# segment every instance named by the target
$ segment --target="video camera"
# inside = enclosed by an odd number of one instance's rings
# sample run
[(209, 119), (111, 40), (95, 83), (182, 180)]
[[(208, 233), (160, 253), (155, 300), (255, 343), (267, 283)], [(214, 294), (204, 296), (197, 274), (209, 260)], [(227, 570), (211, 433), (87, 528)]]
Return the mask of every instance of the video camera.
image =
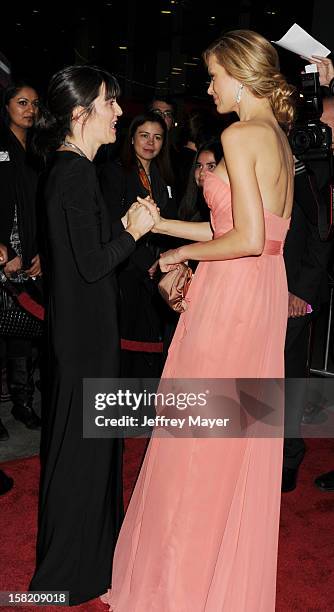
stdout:
[(295, 156), (302, 161), (307, 161), (327, 159), (331, 156), (332, 133), (331, 128), (320, 120), (323, 111), (322, 96), (318, 72), (301, 74), (300, 106), (297, 109), (297, 121), (295, 126), (291, 131), (289, 135), (289, 139), (292, 150)]

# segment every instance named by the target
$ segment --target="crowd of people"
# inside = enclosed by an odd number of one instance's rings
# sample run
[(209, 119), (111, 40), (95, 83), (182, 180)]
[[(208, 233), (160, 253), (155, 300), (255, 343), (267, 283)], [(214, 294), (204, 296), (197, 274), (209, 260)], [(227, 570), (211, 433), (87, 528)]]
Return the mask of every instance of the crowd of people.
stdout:
[[(143, 113), (132, 119), (115, 158), (95, 156), (100, 148), (115, 144), (122, 110), (119, 104), (120, 89), (116, 78), (101, 67), (69, 65), (52, 76), (44, 102), (27, 82), (11, 83), (3, 92), (0, 140), (1, 221), (0, 226), (0, 273), (3, 284), (0, 311), (5, 309), (5, 279), (18, 286), (42, 288), (45, 311), (45, 343), (37, 345), (41, 358), (42, 419), (34, 412), (33, 340), (0, 332), (1, 373), (5, 370), (13, 417), (32, 429), (41, 429), (41, 477), (36, 566), (29, 589), (36, 591), (69, 591), (72, 606), (100, 596), (115, 612), (162, 610), (266, 612), (275, 610), (277, 550), (281, 491), (293, 491), (306, 446), (298, 433), (305, 404), (304, 387), (288, 386), (285, 401), (291, 436), (285, 440), (283, 465), (283, 436), (230, 438), (161, 438), (154, 430), (125, 518), (122, 487), (123, 440), (119, 439), (86, 439), (82, 433), (82, 381), (86, 378), (109, 378), (214, 379), (262, 379), (305, 378), (308, 374), (311, 313), (328, 300), (326, 278), (332, 243), (319, 240), (311, 190), (305, 184), (308, 168), (293, 156), (288, 137), (295, 115), (295, 91), (280, 72), (277, 51), (263, 36), (245, 29), (226, 33), (203, 53), (210, 80), (208, 91), (219, 115), (234, 113), (221, 134), (213, 114), (196, 110), (185, 124), (179, 148), (169, 142), (175, 116), (175, 104), (167, 98), (149, 100)], [(195, 273), (187, 295), (187, 310), (180, 316), (170, 310), (158, 293), (157, 277), (189, 261)], [(330, 60), (316, 57), (322, 86), (333, 86), (334, 69)], [(334, 490), (333, 471), (316, 480), (322, 490)], [(13, 485), (12, 479), (0, 470), (0, 494), (6, 494)], [(333, 97), (324, 103), (323, 121), (333, 122)], [(0, 442), (8, 440), (9, 432), (0, 419)], [(283, 429), (283, 397), (278, 422)]]

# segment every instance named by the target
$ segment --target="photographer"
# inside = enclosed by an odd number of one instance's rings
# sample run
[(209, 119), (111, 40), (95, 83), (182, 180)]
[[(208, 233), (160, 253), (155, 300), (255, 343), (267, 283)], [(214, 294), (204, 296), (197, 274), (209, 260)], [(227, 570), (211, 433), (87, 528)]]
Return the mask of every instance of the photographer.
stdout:
[[(286, 392), (286, 419), (285, 423), (287, 435), (284, 446), (282, 491), (287, 492), (296, 489), (298, 471), (305, 452), (304, 440), (300, 436), (300, 425), (306, 400), (306, 387), (304, 379), (308, 376), (310, 335), (312, 321), (322, 304), (329, 300), (328, 289), (327, 268), (332, 248), (332, 242), (324, 240), (322, 224), (320, 233), (320, 219), (324, 219), (323, 210), (319, 213), (321, 207), (329, 206), (329, 186), (332, 176), (332, 164), (333, 160), (331, 147), (332, 137), (328, 126), (334, 128), (334, 98), (322, 98), (319, 84), (326, 84), (323, 76), (324, 70), (320, 69), (319, 76), (307, 75), (304, 97), (308, 95), (308, 87), (316, 85), (309, 97), (314, 105), (314, 118), (309, 116), (305, 122), (297, 125), (290, 138), (292, 148), (295, 154), (295, 196), (290, 228), (286, 240), (284, 253), (289, 289), (289, 313), (285, 349), (285, 374), (287, 379)], [(326, 67), (327, 81), (331, 74)]]
[[(327, 58), (317, 56), (313, 56), (314, 61), (317, 65), (319, 73), (320, 84), (329, 88), (330, 97), (324, 98), (323, 103), (324, 111), (321, 119), (330, 126), (332, 130), (332, 150), (334, 150), (334, 142), (333, 144), (334, 136), (334, 69), (333, 62)], [(317, 477), (315, 480), (315, 485), (325, 492), (334, 491), (334, 469)]]

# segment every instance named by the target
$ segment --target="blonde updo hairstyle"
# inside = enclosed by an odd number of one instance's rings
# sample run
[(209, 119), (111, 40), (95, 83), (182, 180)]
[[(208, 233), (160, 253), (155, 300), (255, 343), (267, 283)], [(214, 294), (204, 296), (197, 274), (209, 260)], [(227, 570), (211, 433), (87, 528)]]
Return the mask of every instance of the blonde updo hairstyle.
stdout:
[(218, 63), (224, 67), (227, 73), (249, 89), (255, 97), (268, 99), (271, 105), (274, 114), (281, 127), (288, 131), (294, 119), (295, 107), (295, 88), (287, 83), (285, 77), (281, 74), (278, 55), (274, 47), (263, 37), (258, 33), (248, 30), (234, 30), (226, 33), (207, 48), (203, 55), (205, 62), (208, 63), (209, 57), (214, 55)]

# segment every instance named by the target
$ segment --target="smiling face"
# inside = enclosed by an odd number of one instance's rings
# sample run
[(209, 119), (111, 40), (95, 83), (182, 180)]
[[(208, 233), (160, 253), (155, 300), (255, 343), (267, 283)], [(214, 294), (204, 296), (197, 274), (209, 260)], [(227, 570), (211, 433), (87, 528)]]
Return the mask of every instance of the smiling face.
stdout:
[(10, 99), (6, 107), (9, 117), (9, 127), (11, 128), (15, 127), (26, 130), (33, 126), (37, 114), (39, 101), (37, 92), (32, 87), (25, 86), (20, 89), (15, 96)]
[(211, 151), (206, 150), (201, 152), (198, 157), (195, 166), (194, 178), (197, 185), (202, 188), (203, 186), (205, 176), (207, 172), (213, 172), (216, 167), (216, 161), (214, 155)]
[(92, 112), (84, 122), (83, 126), (84, 134), (84, 139), (87, 139), (99, 147), (100, 145), (114, 143), (116, 140), (116, 126), (118, 118), (122, 115), (122, 110), (115, 98), (106, 99), (105, 92), (105, 86), (103, 83), (100, 88), (100, 92), (98, 96), (94, 101), (94, 107)]
[(160, 152), (163, 145), (164, 137), (164, 130), (158, 122), (153, 122), (147, 121), (137, 128), (133, 137), (132, 142), (136, 155), (143, 164), (144, 161), (144, 166), (157, 156)]
[(240, 84), (226, 72), (225, 68), (218, 63), (214, 54), (209, 56), (208, 65), (208, 72), (211, 80), (208, 90), (208, 94), (212, 96), (215, 104), (219, 113), (228, 113), (237, 110), (237, 105), (236, 98)]

